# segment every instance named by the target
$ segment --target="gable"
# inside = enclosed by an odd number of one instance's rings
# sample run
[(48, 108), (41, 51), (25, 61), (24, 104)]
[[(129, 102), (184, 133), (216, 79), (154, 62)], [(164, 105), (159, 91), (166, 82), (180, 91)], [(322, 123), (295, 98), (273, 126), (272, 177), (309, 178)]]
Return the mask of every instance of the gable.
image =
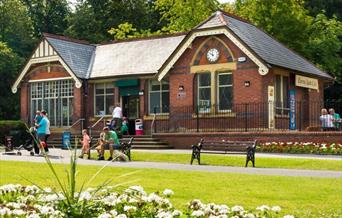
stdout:
[(70, 68), (61, 57), (56, 50), (46, 39), (47, 38), (43, 38), (37, 46), (30, 58), (27, 62), (14, 83), (11, 89), (13, 93), (16, 93), (19, 85), (22, 80), (29, 71), (32, 66), (36, 64), (39, 64), (55, 62), (59, 62), (65, 69), (68, 72), (75, 82), (75, 86), (79, 89), (82, 85), (82, 83), (73, 72)]

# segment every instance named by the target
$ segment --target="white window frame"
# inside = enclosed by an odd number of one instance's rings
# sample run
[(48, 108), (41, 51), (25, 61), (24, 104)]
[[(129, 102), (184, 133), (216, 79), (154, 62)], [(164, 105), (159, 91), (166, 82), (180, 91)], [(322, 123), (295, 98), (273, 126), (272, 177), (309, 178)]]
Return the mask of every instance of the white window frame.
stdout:
[[(217, 90), (216, 88), (217, 93), (216, 94), (217, 98), (216, 100), (217, 108), (218, 112), (232, 112), (232, 109), (225, 109), (221, 110), (220, 107), (220, 97), (219, 93), (220, 94), (219, 90), (220, 88), (229, 87), (233, 87), (233, 80), (232, 83), (229, 85), (220, 85), (219, 80), (220, 75), (232, 75), (232, 72), (219, 72), (217, 73), (216, 82), (216, 86)], [(233, 90), (232, 91), (233, 93)]]
[[(289, 85), (289, 76), (285, 75), (277, 74), (275, 76), (275, 106), (274, 104), (276, 115), (282, 115), (287, 116), (290, 114), (288, 113), (290, 109), (289, 107), (288, 107), (283, 106), (288, 104), (288, 93), (287, 94), (287, 98), (285, 102), (284, 99), (284, 78), (286, 78), (288, 82), (287, 85)], [(277, 107), (277, 105), (279, 102), (277, 98), (278, 94), (277, 80), (276, 77), (279, 76), (280, 78), (280, 100), (281, 106), (279, 107)], [(278, 112), (279, 110), (280, 112), (280, 113)], [(286, 90), (288, 91), (288, 89)]]
[[(112, 116), (112, 111), (108, 111), (110, 112), (107, 114), (97, 114), (96, 111), (96, 97), (102, 96), (103, 98), (104, 106), (104, 110), (106, 110), (107, 106), (106, 97), (112, 95), (113, 95), (113, 98), (115, 98), (115, 92), (113, 82), (106, 82), (102, 83), (94, 83), (94, 113), (94, 117), (111, 116)], [(104, 93), (102, 94), (96, 94), (96, 86), (98, 86), (99, 85), (103, 85), (104, 89)], [(113, 88), (113, 93), (107, 94), (106, 92), (107, 86), (108, 84), (112, 84)]]
[[(161, 112), (163, 107), (162, 102), (162, 94), (167, 92), (168, 94), (170, 90), (170, 85), (168, 81), (165, 81), (163, 80), (159, 82), (158, 80), (149, 80), (148, 85), (148, 110), (149, 114), (164, 115), (164, 114), (166, 115), (170, 113), (168, 112), (164, 112), (154, 113), (154, 111), (150, 111), (151, 109), (151, 93), (158, 93), (159, 91), (159, 96)], [(159, 90), (153, 91), (152, 90), (152, 81), (160, 83), (159, 84)], [(162, 87), (163, 84), (167, 84), (166, 83), (169, 85), (169, 89), (167, 90), (163, 90)], [(169, 103), (168, 107), (170, 107), (170, 100)], [(170, 99), (170, 96), (169, 97)]]
[[(211, 82), (212, 78), (211, 75), (212, 73), (208, 71), (209, 72), (198, 73), (197, 78), (197, 102), (198, 112), (201, 113), (210, 113), (211, 111), (211, 107), (213, 99), (211, 99), (212, 86), (211, 88), (212, 80)], [(209, 88), (210, 90), (210, 96), (208, 108), (202, 108), (198, 106), (200, 106), (200, 101), (209, 101), (207, 100), (200, 100), (200, 89), (206, 89)], [(200, 80), (199, 82), (200, 75), (204, 75), (202, 74), (209, 74), (210, 82), (208, 86), (200, 86)]]

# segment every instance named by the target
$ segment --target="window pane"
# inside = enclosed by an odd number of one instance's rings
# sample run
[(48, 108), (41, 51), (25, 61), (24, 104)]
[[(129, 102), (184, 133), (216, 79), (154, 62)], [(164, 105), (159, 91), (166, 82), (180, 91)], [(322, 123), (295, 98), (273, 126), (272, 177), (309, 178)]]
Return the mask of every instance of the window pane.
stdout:
[(210, 106), (211, 89), (209, 88), (199, 88), (199, 93), (198, 91), (199, 99), (199, 105), (204, 106), (202, 105), (209, 106)]
[(202, 74), (198, 74), (199, 87), (200, 86), (210, 86), (211, 80), (210, 82), (211, 77), (210, 73), (200, 73)]
[(281, 77), (280, 75), (276, 75), (275, 92), (276, 90), (275, 97), (276, 105), (277, 107), (281, 107), (281, 101), (282, 103), (281, 94)]
[(96, 102), (96, 107), (95, 111), (96, 115), (105, 115), (104, 104), (104, 96), (96, 96), (95, 100)]
[(159, 91), (160, 89), (160, 82), (156, 80), (151, 80), (150, 83), (151, 88), (150, 91)]
[(96, 84), (95, 86), (96, 90), (95, 93), (96, 95), (100, 94), (104, 94), (104, 84)]
[(219, 74), (219, 83), (220, 87), (222, 85), (231, 85), (232, 83), (232, 74)]
[(162, 95), (162, 112), (165, 113), (169, 112), (169, 92), (163, 92)]
[(220, 88), (219, 89), (219, 110), (226, 110), (231, 109), (232, 103), (232, 87), (222, 87)]
[(112, 82), (108, 83), (105, 84), (106, 88), (106, 94), (113, 94), (114, 92), (114, 86)]
[(107, 114), (111, 114), (113, 110), (114, 106), (114, 95), (106, 95), (106, 109), (105, 113)]
[(159, 113), (160, 113), (160, 93), (158, 92), (154, 93), (150, 93), (150, 113), (154, 113), (154, 108), (156, 108), (156, 112)]
[(288, 77), (283, 77), (283, 100), (282, 98), (283, 103), (286, 108), (288, 107)]
[(169, 89), (169, 83), (167, 82), (162, 82), (162, 90), (164, 91), (168, 91)]

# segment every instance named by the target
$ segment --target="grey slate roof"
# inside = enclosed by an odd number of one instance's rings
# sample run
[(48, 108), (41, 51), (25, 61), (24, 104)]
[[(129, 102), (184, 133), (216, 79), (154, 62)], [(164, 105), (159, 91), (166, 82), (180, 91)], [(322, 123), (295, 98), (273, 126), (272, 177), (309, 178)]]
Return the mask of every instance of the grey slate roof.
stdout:
[(153, 38), (118, 42), (111, 44), (103, 45), (99, 45), (96, 47), (94, 63), (91, 72), (90, 78), (94, 78), (116, 76), (138, 75), (145, 74), (156, 74), (163, 64), (184, 38), (185, 34), (183, 35), (171, 36), (159, 38)]
[(78, 78), (87, 79), (88, 77), (87, 76), (88, 70), (92, 62), (92, 56), (94, 52), (96, 47), (93, 45), (88, 45), (74, 42), (47, 36), (45, 38), (56, 51), (75, 74)]
[(262, 59), (269, 64), (286, 68), (317, 76), (323, 77), (331, 79), (333, 78), (330, 75), (322, 71), (315, 66), (307, 60), (302, 57), (286, 47), (282, 44), (274, 39), (264, 32), (248, 22), (242, 21), (219, 11), (212, 16), (204, 22), (197, 27), (197, 29), (202, 29), (222, 26), (226, 26), (234, 33), (251, 49)]

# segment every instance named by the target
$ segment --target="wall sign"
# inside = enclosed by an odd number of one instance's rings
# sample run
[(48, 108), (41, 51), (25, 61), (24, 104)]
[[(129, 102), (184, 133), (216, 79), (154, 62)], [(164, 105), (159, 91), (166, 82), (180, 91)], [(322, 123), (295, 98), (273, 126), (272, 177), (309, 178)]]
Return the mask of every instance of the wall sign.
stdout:
[(295, 85), (301, 87), (307, 88), (314, 89), (318, 90), (319, 88), (318, 83), (318, 79), (316, 79), (308, 77), (297, 75), (296, 74), (295, 81)]
[(274, 93), (274, 86), (268, 86), (268, 125), (270, 129), (276, 128), (275, 127), (275, 110), (274, 112), (275, 107), (274, 100), (275, 100)]
[(289, 115), (289, 129), (292, 130), (296, 130), (296, 107), (295, 90), (291, 89), (290, 91), (289, 89), (289, 110), (290, 108)]

